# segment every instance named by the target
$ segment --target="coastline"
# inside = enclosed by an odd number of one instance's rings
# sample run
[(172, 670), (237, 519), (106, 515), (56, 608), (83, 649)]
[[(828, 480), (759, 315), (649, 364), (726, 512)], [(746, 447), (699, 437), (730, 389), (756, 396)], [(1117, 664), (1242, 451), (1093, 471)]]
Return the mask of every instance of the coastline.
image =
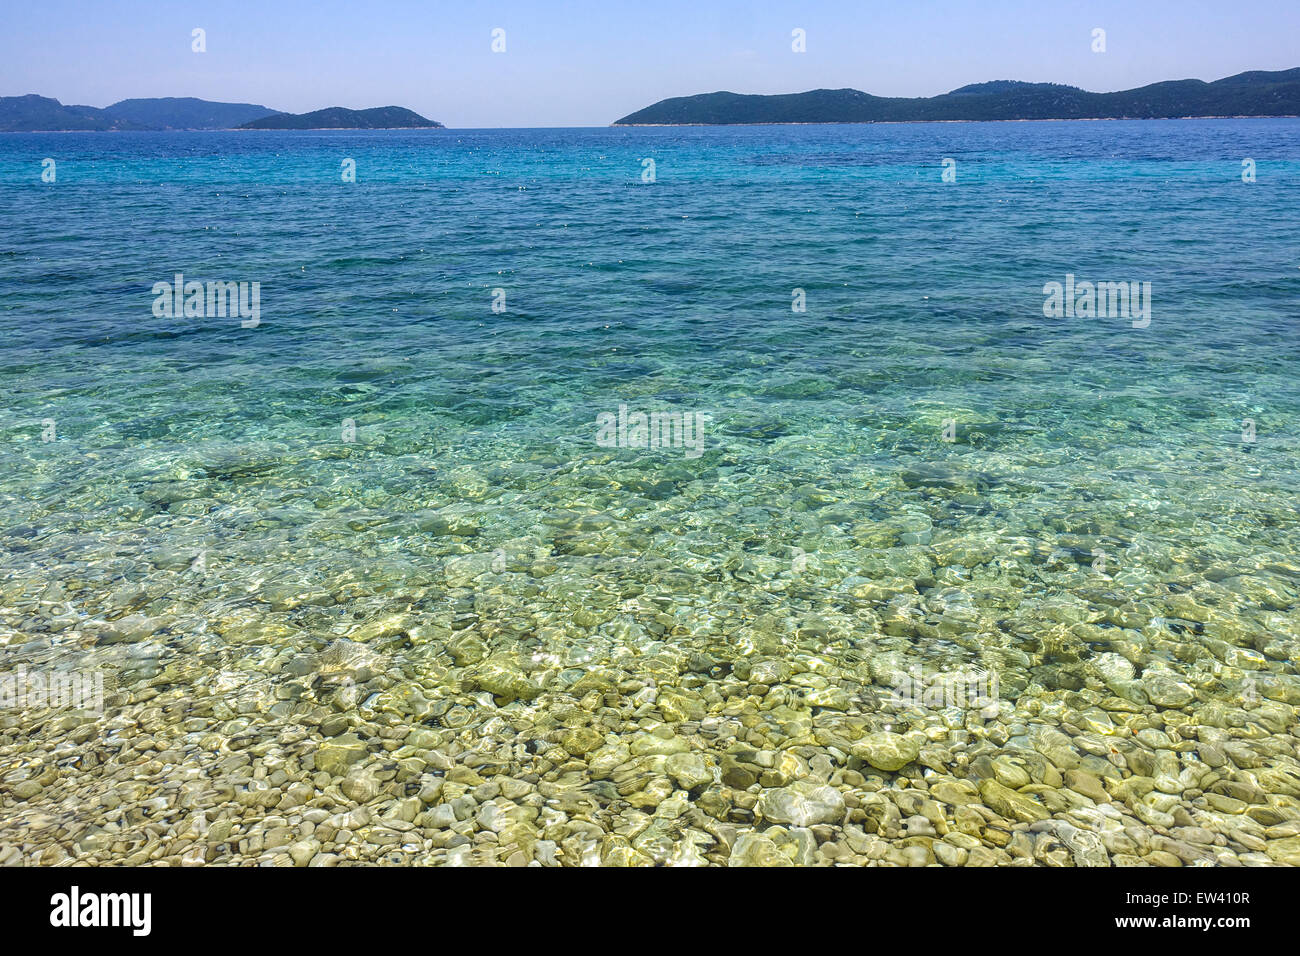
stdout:
[(1300, 118), (1300, 114), (1251, 115), (1207, 115), (1171, 117), (1077, 117), (1035, 118), (928, 120), (885, 120), (782, 122), (778, 121), (722, 123), (610, 123), (609, 128), (658, 127), (666, 128), (691, 126), (702, 127), (759, 126), (827, 126), (892, 125), (992, 123), (1022, 122), (1027, 123), (1070, 122), (1170, 121), (1219, 119), (1265, 119)]
[[(898, 120), (852, 121), (702, 123), (610, 123), (605, 126), (577, 127), (488, 127), (501, 129), (638, 128), (805, 126), (837, 126), (1020, 123), (1157, 121), (1284, 119), (1300, 119), (1300, 114), (1278, 114), (1274, 115), (1214, 115), (1175, 117), (1084, 117), (1064, 118), (973, 120)], [(218, 128), (178, 128), (123, 130), (44, 129), (22, 130), (0, 130), (0, 134), (99, 133), (103, 134), (181, 132), (205, 133), (218, 132), (245, 132), (249, 133), (334, 131), (339, 132), (370, 132), (393, 131), (448, 130), (453, 129), (442, 124), (438, 126), (388, 127), (315, 127), (304, 129), (245, 129), (240, 127)]]
[(382, 127), (372, 128), (350, 127), (315, 127), (307, 129), (244, 129), (239, 127), (227, 128), (175, 128), (124, 130), (94, 130), (72, 129), (30, 130), (0, 130), (0, 134), (93, 133), (113, 134), (118, 133), (156, 133), (179, 132), (202, 133), (225, 132), (301, 132), (324, 131), (372, 132), (381, 131), (409, 131), (447, 129), (444, 125), (437, 127)]

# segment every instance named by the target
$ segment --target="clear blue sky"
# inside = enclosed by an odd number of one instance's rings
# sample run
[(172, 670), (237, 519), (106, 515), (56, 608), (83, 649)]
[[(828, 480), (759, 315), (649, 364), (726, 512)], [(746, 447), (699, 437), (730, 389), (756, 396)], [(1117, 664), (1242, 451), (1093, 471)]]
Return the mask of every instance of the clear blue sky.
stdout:
[[(1212, 79), (1249, 69), (1277, 70), (1300, 66), (1300, 0), (1073, 0), (748, 0), (507, 0), (390, 0), (207, 0), (5, 0), (0, 40), (0, 95), (39, 93), (71, 103), (105, 106), (122, 98), (171, 95), (257, 103), (294, 113), (330, 106), (402, 105), (454, 127), (601, 125), (665, 97), (721, 90), (760, 93), (851, 87), (882, 95), (934, 95), (971, 82), (995, 79), (1053, 80), (1105, 92), (1172, 78)], [(1107, 30), (1107, 53), (1095, 55), (1090, 48), (1093, 27)], [(191, 53), (191, 29), (207, 31), (207, 53)], [(807, 31), (807, 53), (791, 53), (791, 30)], [(506, 53), (491, 53), (491, 30), (506, 29)]]

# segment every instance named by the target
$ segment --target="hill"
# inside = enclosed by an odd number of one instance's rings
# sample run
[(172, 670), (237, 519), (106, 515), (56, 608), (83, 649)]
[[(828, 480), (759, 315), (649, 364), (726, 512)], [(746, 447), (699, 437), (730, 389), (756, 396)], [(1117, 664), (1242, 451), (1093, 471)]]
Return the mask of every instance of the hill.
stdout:
[(339, 107), (332, 107), (303, 114), (279, 114), (243, 123), (240, 128), (252, 130), (362, 129), (425, 128), (442, 128), (442, 124), (429, 120), (410, 110), (394, 106), (389, 106), (370, 109), (356, 110)]
[(1176, 118), (1220, 116), (1300, 116), (1300, 68), (1277, 72), (1253, 71), (1207, 83), (1200, 80), (1165, 81), (1136, 89), (1111, 93), (1093, 93), (1071, 86), (1003, 80), (969, 85), (938, 96), (923, 98), (877, 97), (854, 89), (816, 90), (798, 94), (754, 95), (719, 92), (666, 99), (615, 121), (614, 125), (718, 125), (780, 123), (848, 123), (989, 120)]
[(340, 128), (345, 129), (438, 128), (442, 125), (404, 108), (392, 106), (363, 110), (353, 110), (335, 107), (304, 114), (287, 114), (256, 104), (217, 102), (188, 97), (139, 98), (123, 100), (105, 108), (62, 104), (56, 99), (31, 94), (0, 98), (0, 132), (155, 130), (298, 129)]
[(105, 108), (104, 112), (121, 119), (152, 129), (230, 129), (267, 116), (278, 115), (278, 111), (254, 104), (213, 102), (190, 97), (165, 97), (128, 99)]
[(0, 97), (0, 131), (6, 132), (39, 131), (99, 131), (140, 128), (137, 124), (110, 114), (103, 110), (87, 106), (65, 106), (56, 99), (30, 94), (22, 96)]

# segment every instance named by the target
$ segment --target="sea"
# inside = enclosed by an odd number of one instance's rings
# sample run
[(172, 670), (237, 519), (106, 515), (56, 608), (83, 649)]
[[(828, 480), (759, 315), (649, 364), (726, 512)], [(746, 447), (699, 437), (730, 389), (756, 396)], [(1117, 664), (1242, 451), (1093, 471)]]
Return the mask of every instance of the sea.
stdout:
[[(293, 860), (512, 863), (827, 862), (798, 833), (854, 817), (855, 793), (934, 789), (935, 779), (997, 784), (1065, 819), (1039, 787), (1059, 787), (1062, 738), (1096, 778), (1169, 775), (1175, 784), (1116, 797), (1122, 811), (1152, 827), (1204, 825), (1204, 792), (1248, 773), (1277, 815), (1295, 817), (1294, 777), (1300, 624), (1300, 119), (1208, 119), (733, 127), (4, 134), (0, 136), (0, 668), (0, 790), (25, 785), (0, 826), (10, 863), (198, 858), (202, 863), (285, 861), (287, 849), (243, 838), (264, 816), (363, 803), (391, 818), (416, 789), (427, 796), (401, 840), (317, 837)], [(93, 819), (124, 780), (173, 809), (166, 832), (140, 815)], [(445, 840), (438, 790), (501, 810), (461, 842)], [(206, 818), (229, 822), (221, 841), (187, 836), (188, 790), (211, 795)], [(308, 787), (285, 808), (226, 796), (232, 787)], [(576, 812), (551, 787), (591, 803), (586, 828), (545, 829), (546, 812)], [(97, 699), (55, 699), (56, 674), (103, 687)], [(923, 853), (879, 824), (891, 861), (915, 862)], [(692, 813), (753, 837), (729, 846)], [(1015, 819), (1016, 803), (990, 787), (984, 804)]]

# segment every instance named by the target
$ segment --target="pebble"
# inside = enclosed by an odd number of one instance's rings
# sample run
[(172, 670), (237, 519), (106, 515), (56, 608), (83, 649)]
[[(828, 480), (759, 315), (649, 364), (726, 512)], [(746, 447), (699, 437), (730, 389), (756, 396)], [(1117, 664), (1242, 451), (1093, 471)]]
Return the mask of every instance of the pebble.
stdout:
[[(215, 609), (211, 634), (188, 618), (168, 618), (164, 598), (110, 590), (123, 603), (111, 627), (87, 627), (74, 618), (59, 634), (86, 629), (85, 646), (121, 676), (119, 696), (102, 718), (67, 712), (50, 719), (0, 713), (0, 865), (203, 865), (806, 866), (1300, 866), (1300, 772), (1293, 625), (1275, 614), (1270, 628), (1248, 628), (1187, 596), (1181, 621), (1205, 618), (1203, 631), (1150, 628), (1135, 598), (1067, 591), (1027, 628), (1008, 592), (996, 620), (1019, 621), (1004, 655), (1005, 692), (993, 710), (885, 702), (868, 694), (909, 671), (921, 637), (964, 654), (972, 630), (993, 597), (991, 578), (972, 584), (972, 564), (934, 565), (930, 551), (977, 558), (937, 517), (888, 532), (931, 537), (856, 569), (846, 592), (873, 595), (842, 615), (833, 609), (750, 620), (722, 594), (716, 606), (662, 603), (655, 593), (608, 594), (549, 566), (580, 558), (597, 568), (604, 525), (580, 510), (559, 516), (563, 553), (532, 537), (512, 548), (504, 573), (486, 564), (481, 546), (446, 577), (401, 592), (420, 613), (357, 580), (310, 588), (279, 584), (257, 608)], [(567, 588), (570, 616), (541, 625), (494, 582), (502, 575), (530, 589)], [(1246, 671), (1261, 692), (1254, 701), (1216, 694)], [(488, 538), (494, 524), (463, 519), (473, 534), (428, 534), (447, 541)], [(737, 581), (765, 566), (760, 547), (733, 570)], [(0, 614), (25, 600), (0, 579)], [(172, 555), (160, 567), (188, 574), (189, 564)], [(181, 650), (151, 642), (154, 632), (171, 634)]]
[(900, 770), (918, 757), (920, 750), (919, 741), (887, 730), (867, 735), (852, 745), (852, 754), (877, 769), (889, 772)]
[(1031, 797), (1010, 789), (994, 780), (986, 779), (980, 782), (979, 787), (980, 795), (989, 807), (1006, 817), (1026, 822), (1045, 819), (1051, 815), (1046, 807)]
[(844, 796), (836, 789), (828, 785), (821, 785), (808, 781), (798, 781), (790, 786), (765, 790), (759, 799), (757, 810), (766, 819), (775, 823), (786, 823), (801, 827), (806, 827), (820, 823), (841, 822), (845, 809)]

